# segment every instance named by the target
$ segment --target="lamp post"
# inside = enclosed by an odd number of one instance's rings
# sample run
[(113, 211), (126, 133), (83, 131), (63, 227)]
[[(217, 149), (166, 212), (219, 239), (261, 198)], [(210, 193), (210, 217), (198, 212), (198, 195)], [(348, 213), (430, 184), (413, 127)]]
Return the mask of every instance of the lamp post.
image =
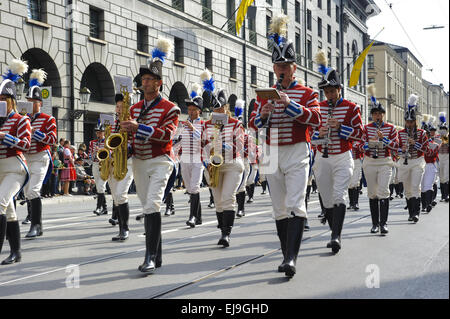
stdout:
[(82, 107), (83, 105), (83, 110), (75, 110), (71, 111), (71, 115), (70, 113), (71, 118), (76, 120), (80, 119), (83, 114), (86, 114), (86, 107), (89, 103), (90, 98), (91, 94), (90, 90), (86, 87), (83, 87), (80, 91), (80, 100)]

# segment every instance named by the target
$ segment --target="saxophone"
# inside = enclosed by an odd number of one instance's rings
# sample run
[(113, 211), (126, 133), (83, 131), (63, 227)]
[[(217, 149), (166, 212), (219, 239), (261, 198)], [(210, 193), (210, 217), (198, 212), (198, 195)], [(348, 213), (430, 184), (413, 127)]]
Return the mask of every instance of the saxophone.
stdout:
[(106, 142), (111, 133), (111, 127), (110, 125), (106, 125), (105, 130), (105, 147), (101, 149), (98, 150), (96, 155), (98, 160), (99, 160), (99, 164), (100, 176), (102, 180), (107, 181), (109, 177), (111, 170), (111, 162), (112, 160), (110, 155), (110, 151), (106, 144)]
[(214, 133), (212, 141), (213, 145), (210, 154), (210, 163), (207, 168), (209, 175), (209, 186), (213, 188), (217, 187), (219, 183), (220, 169), (224, 162), (224, 158), (220, 153), (216, 154), (217, 149), (218, 151), (218, 146), (220, 134), (223, 126), (218, 122), (214, 127)]
[[(114, 133), (107, 137), (105, 141), (105, 146), (112, 151), (112, 163), (113, 175), (115, 179), (119, 181), (124, 179), (126, 177), (128, 170), (127, 164), (128, 158), (128, 133), (120, 129), (119, 133)], [(124, 96), (121, 114), (119, 118), (119, 122), (128, 120), (130, 113), (129, 93), (124, 90), (122, 92)]]

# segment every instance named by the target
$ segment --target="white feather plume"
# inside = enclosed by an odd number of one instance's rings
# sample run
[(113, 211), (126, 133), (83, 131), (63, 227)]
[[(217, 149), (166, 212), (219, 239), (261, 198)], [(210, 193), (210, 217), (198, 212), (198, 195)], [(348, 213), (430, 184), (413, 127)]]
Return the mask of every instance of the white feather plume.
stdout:
[(41, 86), (44, 83), (47, 78), (47, 72), (46, 72), (42, 69), (33, 69), (31, 75), (30, 74), (30, 79), (37, 79)]
[(197, 95), (201, 95), (201, 87), (198, 83), (194, 83), (192, 86), (192, 91), (197, 93)]
[(323, 50), (319, 50), (316, 55), (315, 58), (316, 63), (320, 65), (324, 65), (327, 66), (328, 64), (328, 60), (326, 54)]
[(13, 59), (10, 64), (9, 66), (9, 70), (15, 74), (17, 74), (20, 76), (21, 76), (28, 71), (28, 66), (26, 61), (23, 61), (19, 59)]
[(408, 105), (411, 106), (416, 106), (417, 104), (418, 96), (414, 94), (411, 94), (408, 100)]
[(428, 123), (429, 117), (429, 115), (427, 114), (423, 114), (423, 122)]
[(156, 46), (158, 49), (165, 53), (166, 53), (166, 59), (168, 59), (169, 58), (173, 48), (173, 46), (172, 42), (165, 38), (159, 38), (157, 41)]
[(287, 31), (287, 24), (289, 20), (289, 16), (282, 14), (280, 14), (272, 19), (272, 22), (271, 22), (269, 27), (270, 33), (275, 33), (281, 36), (286, 37)]
[(304, 79), (300, 78), (298, 78), (297, 81), (300, 85), (305, 86), (305, 82)]
[(245, 101), (241, 99), (237, 99), (235, 103), (235, 108), (242, 108), (243, 110), (245, 102)]
[(201, 80), (203, 83), (203, 81), (211, 79), (212, 76), (210, 71), (207, 69), (205, 69), (200, 75)]
[(373, 84), (371, 84), (367, 86), (367, 89), (370, 96), (374, 96), (375, 98), (376, 94), (376, 86)]

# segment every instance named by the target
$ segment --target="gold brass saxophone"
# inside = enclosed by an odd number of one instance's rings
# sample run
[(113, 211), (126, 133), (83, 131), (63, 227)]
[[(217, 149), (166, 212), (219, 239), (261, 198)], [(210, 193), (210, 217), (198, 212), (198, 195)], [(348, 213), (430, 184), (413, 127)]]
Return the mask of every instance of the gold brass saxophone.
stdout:
[(446, 136), (441, 136), (442, 144), (449, 144), (449, 135), (444, 135)]
[[(119, 133), (114, 133), (109, 136), (105, 141), (105, 146), (112, 151), (112, 172), (115, 179), (119, 181), (124, 179), (126, 177), (128, 170), (127, 164), (128, 158), (128, 133), (120, 129)], [(122, 91), (124, 98), (121, 113), (118, 121), (127, 121), (129, 117), (130, 113), (129, 93), (125, 90)]]
[(219, 153), (215, 154), (218, 149), (219, 137), (221, 132), (222, 125), (218, 122), (214, 127), (214, 133), (212, 141), (213, 145), (210, 154), (210, 164), (208, 165), (209, 181), (209, 186), (213, 188), (217, 187), (219, 183), (220, 171), (220, 167), (224, 164), (224, 160), (223, 156)]
[(102, 180), (107, 181), (109, 177), (111, 169), (111, 162), (112, 160), (110, 155), (110, 151), (107, 146), (106, 142), (111, 133), (111, 127), (110, 125), (106, 125), (105, 130), (105, 147), (101, 149), (98, 150), (96, 156), (99, 161), (99, 166), (100, 176)]

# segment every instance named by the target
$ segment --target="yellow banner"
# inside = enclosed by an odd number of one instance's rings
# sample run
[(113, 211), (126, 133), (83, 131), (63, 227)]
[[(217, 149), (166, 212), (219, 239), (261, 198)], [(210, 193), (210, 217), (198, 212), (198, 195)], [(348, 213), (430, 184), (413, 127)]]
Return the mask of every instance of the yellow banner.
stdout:
[(353, 87), (357, 85), (359, 80), (360, 73), (365, 59), (371, 47), (374, 43), (374, 41), (372, 41), (372, 43), (363, 51), (354, 64), (351, 74), (349, 82), (349, 87)]
[(244, 20), (247, 13), (248, 7), (251, 6), (254, 1), (255, 0), (242, 0), (239, 7), (236, 19), (236, 28), (237, 34), (239, 34), (240, 30)]

